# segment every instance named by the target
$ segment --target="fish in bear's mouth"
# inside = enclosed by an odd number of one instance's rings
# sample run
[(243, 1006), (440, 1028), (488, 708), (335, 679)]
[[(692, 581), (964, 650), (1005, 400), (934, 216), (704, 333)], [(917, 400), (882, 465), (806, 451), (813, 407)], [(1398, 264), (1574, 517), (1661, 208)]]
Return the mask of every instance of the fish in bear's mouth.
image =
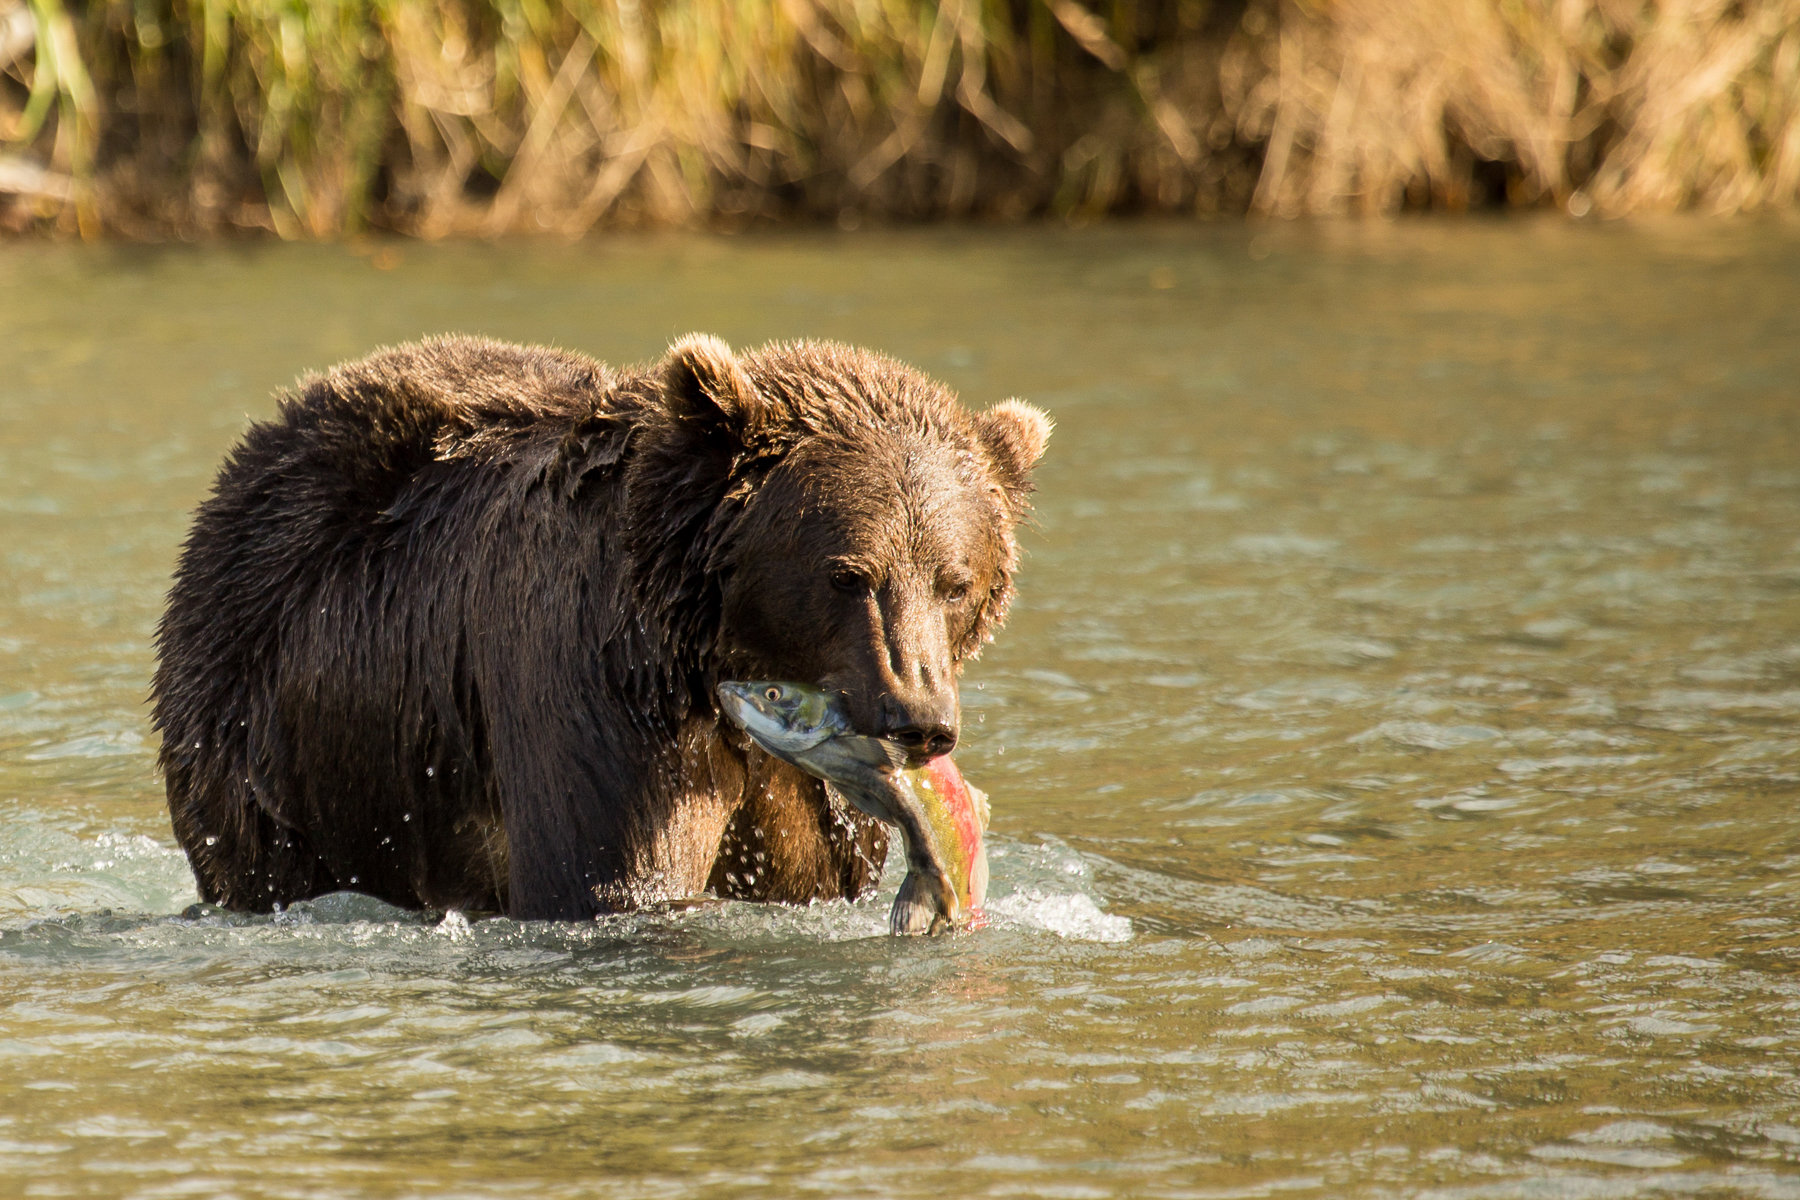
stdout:
[(966, 783), (948, 756), (939, 756), (920, 766), (911, 766), (907, 752), (894, 741), (856, 733), (830, 694), (819, 688), (786, 681), (728, 681), (717, 685), (723, 713), (766, 751), (823, 780), (857, 809), (900, 830), (909, 866), (889, 918), (892, 933), (922, 933), (982, 925), (988, 869), (983, 838), (989, 811), (985, 795)]

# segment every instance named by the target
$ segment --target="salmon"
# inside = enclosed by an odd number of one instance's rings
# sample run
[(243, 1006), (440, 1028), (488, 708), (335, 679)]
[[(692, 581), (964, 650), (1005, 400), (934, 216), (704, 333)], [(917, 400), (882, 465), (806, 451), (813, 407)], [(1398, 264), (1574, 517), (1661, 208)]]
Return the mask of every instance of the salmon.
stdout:
[(984, 902), (989, 873), (983, 837), (991, 811), (985, 794), (968, 783), (947, 755), (913, 767), (904, 751), (892, 741), (855, 733), (833, 698), (821, 689), (784, 681), (721, 682), (718, 692), (724, 713), (765, 750), (821, 779), (855, 808), (900, 830), (909, 867), (890, 914), (890, 930), (897, 934), (933, 933), (985, 925)]

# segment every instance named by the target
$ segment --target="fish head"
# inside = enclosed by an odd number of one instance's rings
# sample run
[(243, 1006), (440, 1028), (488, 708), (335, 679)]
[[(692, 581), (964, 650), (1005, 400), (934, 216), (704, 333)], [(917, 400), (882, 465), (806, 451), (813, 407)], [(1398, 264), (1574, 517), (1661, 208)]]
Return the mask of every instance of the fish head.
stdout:
[(717, 690), (723, 714), (772, 755), (792, 761), (849, 729), (839, 708), (824, 689), (787, 681), (726, 681), (719, 684)]

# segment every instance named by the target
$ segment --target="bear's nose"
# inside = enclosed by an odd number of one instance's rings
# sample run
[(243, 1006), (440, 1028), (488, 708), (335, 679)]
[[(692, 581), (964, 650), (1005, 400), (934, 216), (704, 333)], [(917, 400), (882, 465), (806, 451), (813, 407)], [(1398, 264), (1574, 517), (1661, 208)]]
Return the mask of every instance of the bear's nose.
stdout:
[(927, 727), (910, 726), (888, 734), (889, 739), (899, 743), (906, 751), (909, 757), (916, 762), (922, 762), (948, 753), (956, 746), (957, 732), (941, 724)]
[(957, 743), (958, 735), (954, 715), (954, 701), (919, 704), (905, 704), (890, 695), (883, 698), (881, 727), (877, 735), (898, 743), (915, 764), (949, 753)]

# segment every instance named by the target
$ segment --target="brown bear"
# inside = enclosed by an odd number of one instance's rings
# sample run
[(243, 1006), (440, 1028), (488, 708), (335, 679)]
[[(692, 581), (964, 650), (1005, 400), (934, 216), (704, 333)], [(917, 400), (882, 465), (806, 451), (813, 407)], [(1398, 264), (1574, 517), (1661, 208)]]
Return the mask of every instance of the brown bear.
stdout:
[(159, 635), (152, 698), (173, 825), (207, 901), (256, 912), (344, 888), (406, 906), (504, 913), (517, 918), (578, 918), (703, 894), (794, 903), (859, 895), (874, 884), (886, 851), (886, 831), (721, 722), (713, 688), (721, 679), (792, 678), (837, 692), (858, 731), (901, 741), (919, 762), (947, 752), (958, 738), (958, 673), (1004, 618), (1019, 556), (1014, 536), (1051, 423), (1018, 400), (970, 416), (946, 388), (888, 357), (829, 343), (774, 344), (741, 356), (699, 334), (678, 341), (658, 364), (619, 371), (577, 354), (456, 336), (392, 348), (308, 379), (231, 452), (183, 547)]

